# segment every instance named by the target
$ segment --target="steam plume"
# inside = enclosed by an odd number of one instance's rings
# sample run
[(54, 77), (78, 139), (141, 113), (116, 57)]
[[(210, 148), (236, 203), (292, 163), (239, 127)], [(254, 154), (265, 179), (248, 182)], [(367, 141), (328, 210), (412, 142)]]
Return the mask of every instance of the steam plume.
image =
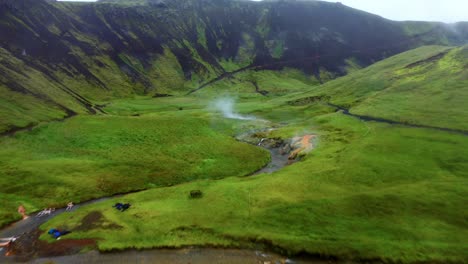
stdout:
[(247, 116), (239, 114), (234, 111), (234, 100), (231, 98), (221, 98), (217, 100), (216, 100), (213, 106), (217, 109), (216, 110), (222, 113), (224, 117), (232, 119), (249, 120), (255, 120), (256, 118), (252, 116)]

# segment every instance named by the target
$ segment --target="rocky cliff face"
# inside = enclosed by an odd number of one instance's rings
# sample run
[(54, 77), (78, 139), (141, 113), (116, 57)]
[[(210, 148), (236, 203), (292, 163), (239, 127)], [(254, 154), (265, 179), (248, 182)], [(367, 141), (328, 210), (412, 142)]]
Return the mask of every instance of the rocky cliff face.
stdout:
[(0, 0), (0, 98), (3, 102), (0, 106), (0, 132), (42, 121), (58, 118), (75, 113), (94, 113), (100, 111), (99, 102), (135, 94), (184, 93), (211, 79), (228, 72), (250, 65), (257, 65), (261, 69), (280, 69), (284, 67), (294, 67), (316, 77), (345, 75), (350, 64), (365, 66), (388, 56), (425, 44), (463, 44), (468, 38), (468, 26), (462, 23), (450, 26), (438, 23), (412, 22), (403, 23), (391, 21), (335, 3), (308, 1), (275, 1), (259, 2), (224, 0), (140, 0), (136, 1), (108, 0), (95, 3), (71, 3), (36, 0)]

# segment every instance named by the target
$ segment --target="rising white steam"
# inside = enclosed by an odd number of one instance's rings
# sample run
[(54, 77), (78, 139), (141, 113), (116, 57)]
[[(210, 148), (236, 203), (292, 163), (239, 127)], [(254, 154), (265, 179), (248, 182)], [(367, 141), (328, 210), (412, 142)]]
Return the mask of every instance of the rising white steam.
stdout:
[(220, 98), (215, 101), (214, 104), (215, 109), (223, 114), (224, 117), (232, 119), (249, 120), (254, 120), (257, 119), (253, 116), (247, 116), (239, 114), (234, 111), (234, 100), (231, 98)]

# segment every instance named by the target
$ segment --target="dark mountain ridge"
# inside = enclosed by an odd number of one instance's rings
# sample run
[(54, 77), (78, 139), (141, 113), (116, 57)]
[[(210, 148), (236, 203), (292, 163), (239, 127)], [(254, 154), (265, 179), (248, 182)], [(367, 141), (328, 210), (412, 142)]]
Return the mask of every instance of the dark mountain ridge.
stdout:
[(451, 45), (465, 44), (468, 39), (468, 25), (464, 23), (448, 25), (442, 23), (416, 22), (395, 22), (336, 3), (313, 1), (271, 1), (261, 2), (218, 0), (127, 1), (123, 0), (107, 0), (96, 3), (70, 3), (39, 0), (0, 0), (0, 87), (3, 103), (0, 107), (0, 132), (77, 113), (95, 113), (100, 111), (99, 104), (113, 98), (129, 96), (135, 94), (184, 93), (226, 72), (253, 65), (260, 69), (278, 70), (287, 67), (297, 68), (320, 79), (322, 73), (337, 76), (345, 75), (350, 61), (357, 65), (366, 66), (384, 58), (418, 46), (430, 44)]

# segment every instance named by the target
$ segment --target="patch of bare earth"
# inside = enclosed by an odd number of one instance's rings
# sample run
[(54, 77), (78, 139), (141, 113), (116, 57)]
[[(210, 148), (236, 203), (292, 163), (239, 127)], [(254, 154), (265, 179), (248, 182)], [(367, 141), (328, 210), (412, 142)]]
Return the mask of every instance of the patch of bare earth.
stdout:
[[(37, 228), (30, 232), (22, 235), (13, 243), (8, 247), (8, 255), (13, 257), (19, 261), (27, 261), (34, 258), (41, 257), (48, 257), (70, 255), (79, 253), (86, 248), (96, 248), (96, 241), (93, 239), (67, 239), (65, 234), (61, 239), (51, 243), (38, 239), (44, 231)], [(86, 215), (78, 226), (69, 231), (73, 232), (78, 231), (85, 231), (99, 228), (100, 229), (118, 229), (123, 228), (119, 225), (109, 221), (103, 216), (101, 212), (93, 211)], [(57, 229), (64, 230), (69, 230), (62, 226)]]
[(26, 261), (34, 258), (41, 257), (59, 256), (66, 255), (76, 254), (80, 252), (85, 248), (96, 248), (96, 241), (92, 239), (69, 239), (63, 238), (53, 243), (49, 243), (45, 241), (39, 240), (40, 235), (44, 232), (39, 229), (36, 229), (31, 232), (24, 234), (18, 238), (15, 242), (11, 244), (8, 251), (9, 255), (20, 261)]
[(99, 228), (100, 229), (119, 229), (123, 227), (115, 223), (111, 222), (104, 217), (101, 212), (97, 211), (92, 211), (81, 220), (81, 224), (72, 230), (75, 231), (86, 231)]

